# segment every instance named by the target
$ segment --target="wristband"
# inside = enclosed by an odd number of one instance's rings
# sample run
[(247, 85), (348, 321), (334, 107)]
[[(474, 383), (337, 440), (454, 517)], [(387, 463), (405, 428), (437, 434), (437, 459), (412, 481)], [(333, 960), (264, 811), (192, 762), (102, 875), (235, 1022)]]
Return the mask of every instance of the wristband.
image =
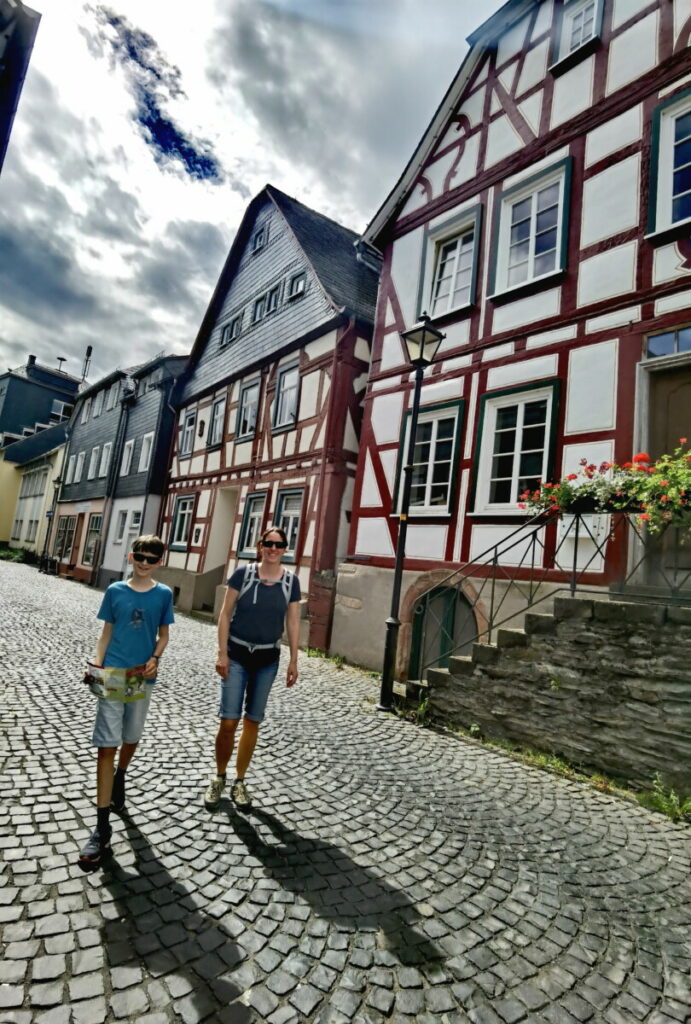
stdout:
[(152, 656), (155, 660), (159, 661), (161, 656), (162, 655), (158, 655), (154, 654)]

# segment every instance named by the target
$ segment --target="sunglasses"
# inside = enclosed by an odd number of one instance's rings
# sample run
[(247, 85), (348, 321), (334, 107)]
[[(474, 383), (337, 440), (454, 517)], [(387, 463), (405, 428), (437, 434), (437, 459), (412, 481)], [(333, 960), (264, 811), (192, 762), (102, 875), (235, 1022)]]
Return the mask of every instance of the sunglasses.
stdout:
[(156, 565), (160, 560), (161, 556), (147, 555), (143, 553), (139, 552), (133, 552), (133, 558), (135, 562), (142, 563), (146, 563), (150, 565)]
[(287, 549), (287, 545), (285, 542), (281, 541), (263, 540), (265, 541), (261, 541), (262, 546), (268, 548), (275, 548), (281, 550)]

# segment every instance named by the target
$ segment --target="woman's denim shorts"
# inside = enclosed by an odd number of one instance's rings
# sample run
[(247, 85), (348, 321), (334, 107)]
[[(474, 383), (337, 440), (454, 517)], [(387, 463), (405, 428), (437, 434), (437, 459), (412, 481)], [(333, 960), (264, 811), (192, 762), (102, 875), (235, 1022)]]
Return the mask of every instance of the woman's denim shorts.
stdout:
[(275, 661), (261, 667), (248, 667), (237, 660), (231, 659), (228, 675), (221, 683), (218, 717), (225, 719), (238, 720), (243, 717), (243, 704), (244, 706), (244, 717), (254, 722), (262, 722), (270, 691), (278, 670), (279, 660), (277, 656)]

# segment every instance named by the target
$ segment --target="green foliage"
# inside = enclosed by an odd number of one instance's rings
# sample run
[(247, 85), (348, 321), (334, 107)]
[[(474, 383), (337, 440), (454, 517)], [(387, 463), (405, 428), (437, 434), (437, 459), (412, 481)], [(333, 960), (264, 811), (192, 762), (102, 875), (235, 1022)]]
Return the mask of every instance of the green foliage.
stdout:
[(0, 548), (0, 560), (15, 562), (19, 563), (35, 561), (35, 555), (32, 560), (33, 552), (26, 551), (21, 549), (6, 548)]
[(331, 662), (338, 670), (343, 669), (347, 659), (340, 655), (329, 656), (325, 651), (318, 649), (307, 647), (302, 650), (309, 658), (320, 658), (323, 660)]
[(691, 820), (691, 795), (684, 798), (679, 796), (673, 788), (666, 790), (661, 776), (659, 772), (654, 775), (652, 791), (648, 791), (639, 795), (639, 802), (649, 809), (657, 811), (667, 816), (671, 821), (676, 822), (687, 820)]
[(550, 690), (555, 692), (560, 690), (560, 685), (558, 679), (550, 679)]

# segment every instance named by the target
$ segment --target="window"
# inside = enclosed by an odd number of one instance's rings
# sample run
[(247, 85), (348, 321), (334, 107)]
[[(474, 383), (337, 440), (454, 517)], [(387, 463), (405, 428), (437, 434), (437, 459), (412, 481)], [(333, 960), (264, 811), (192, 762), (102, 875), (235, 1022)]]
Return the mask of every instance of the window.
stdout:
[[(456, 468), (463, 403), (458, 402), (427, 408), (420, 413), (417, 428), (412, 461), (410, 511), (411, 516), (433, 515), (445, 515), (451, 512), (457, 474)], [(411, 413), (408, 411), (399, 453), (396, 493), (394, 497), (394, 507), (400, 509), (403, 485), (403, 468), (408, 453)]]
[(225, 418), (226, 402), (226, 397), (224, 396), (213, 403), (210, 420), (207, 442), (208, 446), (213, 446), (221, 444), (223, 438)]
[(82, 408), (81, 423), (84, 424), (88, 421), (91, 405), (91, 397), (87, 397), (84, 401)]
[(22, 532), (23, 524), (23, 519), (15, 519), (13, 523), (11, 534), (11, 540), (20, 540)]
[(47, 481), (47, 470), (43, 469), (25, 472), (22, 476), (19, 494), (19, 498), (39, 496), (44, 494)]
[(133, 530), (137, 529), (141, 526), (141, 522), (142, 514), (141, 510), (136, 510), (132, 512), (131, 521), (131, 529)]
[(186, 549), (188, 544), (193, 515), (194, 503), (194, 496), (177, 497), (175, 508), (171, 538), (171, 547), (178, 549)]
[(568, 230), (568, 203), (571, 161), (567, 158), (549, 171), (499, 195), (495, 214), (497, 227), (491, 290), (495, 293), (501, 293), (550, 276), (565, 269), (566, 265)]
[(288, 300), (296, 299), (305, 293), (306, 283), (306, 272), (301, 272), (292, 276), (289, 283), (288, 294)]
[(126, 528), (128, 514), (127, 510), (119, 510), (115, 531), (114, 542), (117, 543), (122, 543)]
[(233, 318), (230, 322), (223, 327), (221, 338), (221, 347), (224, 347), (237, 338), (241, 334), (242, 317), (241, 313)]
[(52, 403), (50, 417), (51, 422), (60, 422), (69, 417), (72, 412), (73, 406), (55, 398)]
[(603, 9), (603, 0), (565, 0), (562, 12), (557, 44), (555, 48), (554, 63), (559, 70), (565, 70), (590, 53), (598, 43), (601, 32)]
[(691, 352), (691, 327), (687, 327), (647, 337), (646, 348), (646, 354), (648, 358), (653, 358), (687, 352)]
[(239, 548), (239, 553), (250, 553), (255, 556), (258, 541), (261, 534), (266, 498), (266, 493), (248, 495), (246, 501)]
[(76, 456), (71, 455), (68, 460), (67, 469), (65, 479), (65, 484), (68, 485), (72, 483), (74, 479), (75, 475), (75, 470)]
[(278, 308), (280, 289), (277, 285), (268, 292), (266, 302), (266, 313), (268, 314), (274, 311)]
[(280, 371), (276, 391), (273, 427), (278, 428), (292, 426), (297, 418), (297, 411), (299, 376), (298, 366), (294, 366)]
[(89, 464), (87, 475), (87, 479), (92, 480), (96, 475), (99, 460), (100, 446), (97, 445), (92, 448)]
[(154, 435), (152, 431), (143, 436), (138, 467), (138, 471), (139, 473), (148, 471), (150, 465)]
[(80, 482), (82, 477), (85, 458), (85, 452), (78, 452), (75, 471), (74, 478), (74, 483)]
[(180, 445), (180, 456), (190, 455), (193, 447), (194, 433), (196, 418), (196, 411), (185, 413), (181, 434)]
[(480, 442), (477, 447), (476, 466), (476, 494), (475, 511), (518, 511), (519, 496), (527, 489), (535, 489), (540, 481), (548, 478), (552, 462), (553, 417), (556, 412), (555, 395), (558, 383), (554, 383), (521, 392), (511, 391), (483, 396), (480, 420)]
[(481, 206), (476, 206), (438, 226), (429, 236), (429, 249), (424, 258), (423, 267), (422, 307), (434, 317), (468, 306), (474, 302), (477, 270), (477, 240), (480, 236)]
[(112, 444), (111, 442), (106, 442), (103, 446), (98, 475), (101, 478), (107, 475), (110, 463)]
[(93, 565), (95, 558), (102, 525), (102, 514), (90, 514), (87, 532), (82, 559), (82, 564), (87, 565)]
[(253, 254), (258, 253), (266, 244), (268, 236), (267, 226), (263, 226), (256, 229), (251, 242), (251, 250)]
[(33, 520), (29, 520), (28, 525), (26, 539), (27, 542), (34, 542), (36, 538), (38, 526), (38, 520), (34, 519)]
[(61, 516), (58, 521), (58, 526), (52, 555), (60, 561), (70, 560), (76, 527), (76, 516)]
[(691, 90), (687, 90), (681, 95), (657, 108), (653, 114), (648, 227), (649, 233), (664, 231), (678, 225), (687, 225), (691, 220)]
[(134, 445), (135, 443), (134, 439), (130, 439), (124, 444), (120, 470), (120, 476), (125, 476), (130, 473), (132, 461)]
[(302, 509), (303, 501), (303, 490), (278, 493), (274, 523), (285, 531), (288, 541), (288, 547), (285, 553), (286, 556), (295, 558)]
[(253, 308), (252, 319), (252, 323), (257, 323), (266, 315), (266, 296), (264, 295), (255, 301)]
[(258, 381), (244, 386), (241, 390), (236, 429), (236, 438), (254, 436), (258, 414), (260, 386)]
[(104, 401), (105, 394), (105, 390), (100, 390), (96, 395), (94, 399), (92, 415), (94, 419), (102, 413)]
[(118, 393), (119, 385), (117, 381), (112, 384), (107, 393), (106, 404), (106, 410), (110, 410), (114, 408), (116, 401)]

